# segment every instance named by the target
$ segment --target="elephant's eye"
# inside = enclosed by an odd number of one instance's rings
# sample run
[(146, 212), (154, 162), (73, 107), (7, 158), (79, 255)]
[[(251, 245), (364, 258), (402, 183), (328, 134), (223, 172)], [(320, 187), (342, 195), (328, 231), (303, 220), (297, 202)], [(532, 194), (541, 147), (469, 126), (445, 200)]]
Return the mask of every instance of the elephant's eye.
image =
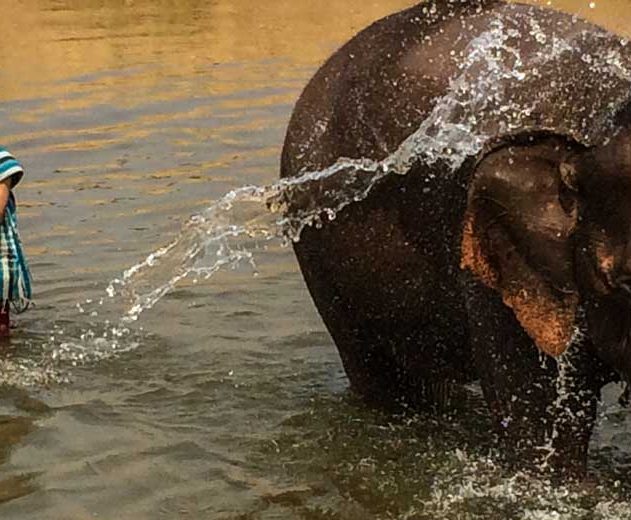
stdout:
[(559, 188), (559, 202), (561, 206), (566, 214), (570, 215), (575, 212), (577, 206), (577, 202), (576, 197), (577, 193), (571, 189), (563, 182), (561, 182)]

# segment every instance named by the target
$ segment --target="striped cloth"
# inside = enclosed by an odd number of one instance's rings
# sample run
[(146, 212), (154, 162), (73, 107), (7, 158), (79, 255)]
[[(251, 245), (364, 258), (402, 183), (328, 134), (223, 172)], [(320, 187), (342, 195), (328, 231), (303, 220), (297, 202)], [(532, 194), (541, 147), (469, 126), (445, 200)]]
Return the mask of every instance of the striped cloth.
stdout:
[[(28, 306), (32, 297), (31, 287), (32, 283), (29, 270), (17, 229), (16, 200), (11, 190), (0, 228), (0, 299), (3, 308), (10, 301), (16, 312), (23, 312)], [(11, 178), (13, 188), (21, 179), (24, 173), (21, 164), (5, 149), (0, 146), (0, 181)]]

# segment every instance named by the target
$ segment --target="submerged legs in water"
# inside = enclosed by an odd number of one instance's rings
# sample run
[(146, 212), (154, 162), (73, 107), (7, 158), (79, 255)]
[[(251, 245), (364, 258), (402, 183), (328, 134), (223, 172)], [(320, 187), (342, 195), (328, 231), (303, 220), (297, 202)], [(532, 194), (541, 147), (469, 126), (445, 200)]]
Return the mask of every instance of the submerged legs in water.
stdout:
[(10, 320), (9, 305), (7, 302), (4, 307), (0, 311), (0, 338), (8, 338), (10, 335)]

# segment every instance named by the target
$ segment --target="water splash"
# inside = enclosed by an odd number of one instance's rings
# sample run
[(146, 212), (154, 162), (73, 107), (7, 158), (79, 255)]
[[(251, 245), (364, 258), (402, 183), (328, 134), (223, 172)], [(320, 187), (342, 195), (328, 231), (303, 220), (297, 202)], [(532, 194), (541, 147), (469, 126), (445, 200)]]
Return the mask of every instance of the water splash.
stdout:
[[(308, 458), (315, 481), (323, 475), (334, 484), (324, 498), (318, 494), (311, 504), (316, 511), (319, 504), (333, 502), (341, 494), (378, 518), (484, 519), (517, 518), (534, 520), (553, 519), (557, 520), (631, 518), (631, 506), (628, 489), (624, 475), (618, 481), (609, 473), (602, 474), (599, 484), (568, 480), (561, 482), (520, 471), (508, 470), (500, 457), (497, 444), (490, 434), (486, 404), (477, 391), (468, 397), (455, 414), (439, 418), (426, 414), (398, 415), (368, 408), (348, 402), (302, 412), (309, 416), (289, 430), (285, 436), (280, 432), (273, 458), (280, 458), (284, 468)], [(343, 507), (333, 506), (330, 516), (346, 517)], [(320, 454), (315, 463), (309, 455), (314, 453)]]
[(551, 406), (557, 411), (552, 426), (552, 430), (544, 445), (539, 448), (545, 454), (540, 465), (542, 471), (550, 470), (550, 462), (556, 453), (555, 443), (559, 435), (559, 428), (563, 428), (564, 424), (574, 424), (574, 420), (572, 408), (570, 401), (576, 397), (572, 394), (571, 379), (573, 376), (573, 367), (571, 362), (570, 355), (566, 352), (556, 359), (558, 374), (555, 385), (556, 387), (557, 397)]
[[(614, 39), (606, 33), (578, 31), (568, 39), (552, 34), (528, 13), (517, 11), (490, 21), (488, 29), (472, 39), (465, 47), (458, 71), (419, 128), (403, 141), (395, 151), (382, 160), (341, 158), (327, 168), (302, 172), (299, 176), (264, 186), (248, 186), (232, 191), (201, 213), (190, 218), (177, 238), (123, 273), (122, 277), (112, 281), (107, 290), (109, 297), (122, 296), (129, 304), (122, 321), (127, 323), (137, 320), (140, 314), (153, 306), (187, 276), (208, 278), (222, 269), (248, 263), (256, 270), (253, 251), (257, 245), (275, 240), (283, 244), (298, 240), (305, 226), (321, 226), (323, 217), (332, 219), (349, 204), (364, 200), (379, 181), (387, 175), (405, 175), (416, 162), (430, 166), (440, 162), (445, 175), (457, 172), (467, 158), (478, 155), (494, 137), (532, 129), (556, 129), (590, 145), (608, 135), (609, 114), (626, 99), (612, 99), (604, 92), (596, 102), (578, 93), (575, 105), (553, 119), (545, 119), (558, 98), (567, 97), (569, 89), (575, 91), (571, 78), (556, 79), (559, 63), (588, 57), (598, 70), (596, 89), (602, 90), (604, 84), (616, 85), (617, 80), (628, 87), (631, 80), (629, 60), (622, 53), (628, 42)], [(286, 201), (300, 198), (300, 209), (287, 213)], [(547, 90), (539, 92), (544, 74), (552, 74)], [(524, 53), (519, 44), (524, 41), (530, 41), (532, 49)], [(317, 201), (309, 192), (318, 192)], [(605, 45), (605, 52), (595, 44)], [(314, 139), (323, 132), (315, 131)]]
[[(440, 162), (451, 172), (457, 171), (466, 159), (479, 153), (495, 129), (480, 123), (480, 115), (489, 112), (504, 95), (504, 86), (507, 82), (524, 80), (525, 72), (517, 51), (508, 44), (509, 40), (520, 37), (520, 33), (513, 29), (507, 31), (501, 19), (492, 21), (490, 30), (471, 40), (466, 50), (467, 59), (460, 65), (460, 74), (450, 82), (449, 88), (417, 130), (401, 143), (394, 153), (382, 160), (341, 158), (326, 169), (304, 172), (299, 176), (264, 186), (247, 186), (232, 191), (201, 213), (191, 217), (175, 240), (152, 253), (143, 261), (126, 270), (121, 277), (112, 281), (107, 288), (108, 297), (121, 296), (131, 303), (122, 320), (126, 323), (137, 320), (142, 312), (151, 308), (186, 276), (209, 278), (219, 270), (246, 262), (256, 268), (252, 251), (245, 246), (245, 242), (298, 241), (305, 226), (320, 226), (324, 215), (331, 220), (349, 204), (364, 201), (379, 180), (390, 174), (405, 175), (417, 161), (430, 165)], [(303, 194), (303, 199), (317, 182), (327, 187), (319, 191), (318, 200), (297, 211), (286, 214), (287, 205), (283, 202)], [(523, 114), (523, 108), (509, 103), (498, 108), (505, 114)], [(335, 188), (328, 189), (328, 181), (343, 175), (344, 182), (335, 182)], [(505, 125), (508, 131), (520, 125), (516, 121)]]
[[(594, 488), (582, 487), (579, 483), (569, 482), (564, 485), (535, 477), (525, 472), (517, 472), (507, 477), (493, 457), (474, 456), (457, 448), (449, 456), (444, 472), (437, 476), (431, 495), (431, 500), (418, 507), (411, 508), (410, 513), (422, 512), (438, 519), (454, 518), (462, 510), (468, 511), (475, 504), (487, 504), (487, 510), (497, 512), (500, 508), (504, 513), (516, 514), (525, 520), (573, 520), (579, 518), (603, 519), (620, 518), (631, 518), (631, 503), (612, 496), (612, 492), (603, 485)], [(467, 516), (478, 518), (477, 514)]]

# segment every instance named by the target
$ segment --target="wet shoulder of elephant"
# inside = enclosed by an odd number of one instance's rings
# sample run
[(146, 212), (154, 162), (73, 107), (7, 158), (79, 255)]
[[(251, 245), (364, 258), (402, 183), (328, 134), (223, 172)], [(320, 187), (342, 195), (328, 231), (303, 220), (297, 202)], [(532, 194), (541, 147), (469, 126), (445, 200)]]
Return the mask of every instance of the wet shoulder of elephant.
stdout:
[[(456, 6), (433, 2), (418, 5), (380, 20), (362, 31), (340, 49), (320, 68), (301, 95), (289, 125), (286, 151), (283, 155), (283, 176), (295, 175), (299, 170), (324, 168), (341, 156), (381, 159), (394, 151), (402, 141), (414, 132), (431, 111), (436, 99), (445, 94), (451, 78), (456, 74), (472, 32), (479, 31), (484, 24), (484, 12), (476, 7), (495, 5), (492, 1), (476, 1)], [(462, 12), (467, 14), (467, 27), (463, 26)]]
[(575, 15), (536, 6), (517, 3), (510, 3), (499, 7), (497, 12), (501, 17), (505, 39), (503, 45), (517, 54), (521, 70), (528, 72), (521, 81), (508, 81), (505, 86), (507, 95), (516, 104), (530, 107), (523, 122), (524, 127), (548, 128), (571, 136), (584, 144), (596, 144), (602, 129), (603, 121), (611, 111), (611, 107), (628, 98), (629, 86), (628, 68), (631, 63), (631, 48), (625, 39)]

